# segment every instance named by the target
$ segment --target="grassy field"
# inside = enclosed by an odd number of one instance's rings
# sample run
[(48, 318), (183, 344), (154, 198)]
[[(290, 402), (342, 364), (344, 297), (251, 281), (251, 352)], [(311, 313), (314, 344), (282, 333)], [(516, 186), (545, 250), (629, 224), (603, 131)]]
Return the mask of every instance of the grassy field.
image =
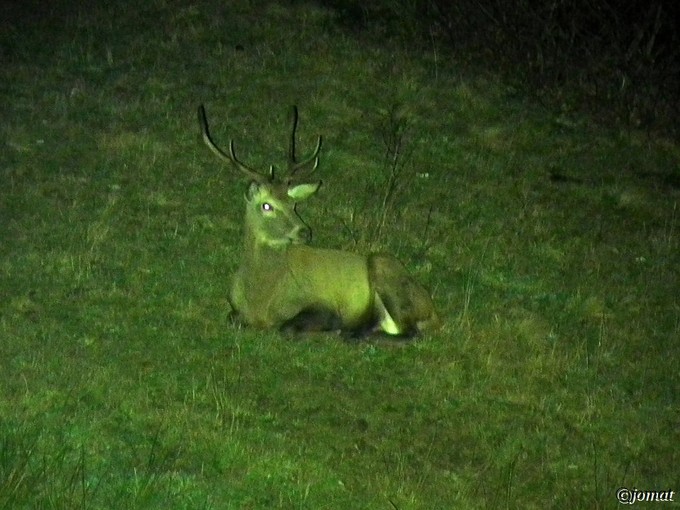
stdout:
[[(401, 41), (338, 27), (332, 12), (306, 3), (250, 1), (186, 3), (156, 0), (79, 8), (57, 1), (36, 9), (4, 7), (0, 41), (0, 459), (0, 509), (197, 509), (296, 508), (304, 509), (616, 508), (616, 488), (680, 491), (680, 262), (679, 245), (680, 149), (677, 144), (547, 111), (490, 76), (468, 73), (435, 44), (422, 54)], [(325, 136), (319, 173), (325, 185), (300, 211), (315, 232), (313, 244), (357, 251), (384, 250), (395, 253), (432, 292), (445, 324), (441, 332), (412, 342), (344, 342), (333, 334), (295, 338), (231, 327), (228, 318), (228, 278), (239, 262), (244, 181), (212, 156), (200, 139), (195, 107), (205, 102), (215, 138), (225, 143), (233, 136), (242, 160), (260, 168), (285, 162), (289, 105), (299, 105), (301, 149), (310, 151), (319, 132)], [(646, 507), (677, 508), (680, 495), (673, 502)]]

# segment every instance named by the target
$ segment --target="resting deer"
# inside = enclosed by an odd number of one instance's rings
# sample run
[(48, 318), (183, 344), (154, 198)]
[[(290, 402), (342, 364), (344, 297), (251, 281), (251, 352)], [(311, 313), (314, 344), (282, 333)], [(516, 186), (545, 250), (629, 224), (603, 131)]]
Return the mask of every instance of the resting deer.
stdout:
[(212, 141), (203, 105), (197, 111), (203, 139), (214, 153), (250, 179), (246, 193), (245, 240), (241, 264), (234, 277), (229, 297), (233, 318), (246, 325), (257, 328), (302, 331), (340, 331), (351, 336), (381, 331), (390, 335), (409, 336), (438, 327), (438, 319), (429, 293), (410, 277), (402, 265), (392, 256), (380, 254), (364, 256), (339, 250), (310, 247), (311, 231), (296, 212), (296, 204), (317, 192), (322, 182), (310, 180), (308, 175), (317, 168), (322, 140), (321, 135), (311, 156), (299, 161), (296, 156), (297, 107), (292, 109), (292, 129), (288, 154), (288, 170), (281, 178), (271, 166), (268, 174), (257, 172), (238, 160), (232, 139), (227, 153)]

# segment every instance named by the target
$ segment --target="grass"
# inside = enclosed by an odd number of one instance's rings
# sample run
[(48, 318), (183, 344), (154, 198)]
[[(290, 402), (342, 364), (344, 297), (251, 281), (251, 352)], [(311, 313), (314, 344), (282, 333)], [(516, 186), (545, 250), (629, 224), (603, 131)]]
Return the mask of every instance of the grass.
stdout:
[[(159, 0), (150, 3), (79, 8), (55, 1), (36, 19), (8, 7), (0, 41), (2, 105), (0, 167), (0, 406), (0, 508), (376, 508), (614, 508), (617, 487), (679, 490), (680, 301), (677, 209), (680, 152), (676, 143), (593, 126), (584, 118), (561, 118), (526, 101), (494, 78), (460, 74), (453, 58), (415, 53), (390, 40), (379, 46), (337, 27), (331, 12), (310, 4), (249, 1), (187, 5)], [(295, 102), (301, 110), (300, 149), (311, 148), (318, 133), (325, 135), (320, 172), (325, 187), (301, 212), (315, 232), (314, 244), (361, 251), (371, 248), (393, 251), (432, 292), (446, 324), (441, 332), (412, 343), (346, 343), (332, 335), (295, 338), (231, 327), (227, 318), (228, 277), (239, 262), (243, 183), (201, 144), (194, 110), (205, 101), (216, 140), (235, 138), (240, 157), (254, 167), (284, 162), (288, 107)], [(386, 144), (397, 134), (403, 149), (396, 184)]]

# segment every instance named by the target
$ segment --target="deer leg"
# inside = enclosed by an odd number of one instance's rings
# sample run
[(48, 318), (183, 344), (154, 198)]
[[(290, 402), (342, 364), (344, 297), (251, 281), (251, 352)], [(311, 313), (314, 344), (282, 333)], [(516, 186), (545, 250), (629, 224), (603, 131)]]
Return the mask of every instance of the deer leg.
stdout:
[(409, 302), (404, 283), (408, 277), (400, 263), (391, 257), (383, 255), (372, 255), (368, 257), (369, 265), (369, 275), (375, 295), (375, 304), (377, 320), (376, 328), (389, 334), (397, 336), (413, 334), (410, 332), (411, 326), (409, 322)]
[(285, 321), (280, 328), (283, 331), (291, 332), (312, 331), (327, 331), (340, 330), (342, 327), (342, 319), (334, 311), (321, 307), (308, 308), (301, 311), (293, 317)]
[(230, 310), (227, 316), (232, 326), (239, 327), (244, 326), (244, 321), (243, 321), (240, 313), (235, 305), (233, 297), (229, 295), (227, 300), (228, 300), (230, 306)]
[(425, 289), (412, 279), (403, 266), (395, 258), (385, 255), (375, 254), (368, 257), (369, 272), (373, 289), (376, 294), (376, 309), (379, 320), (378, 327), (387, 333), (398, 336), (414, 336), (422, 329), (421, 325), (432, 319), (435, 314), (431, 298)]

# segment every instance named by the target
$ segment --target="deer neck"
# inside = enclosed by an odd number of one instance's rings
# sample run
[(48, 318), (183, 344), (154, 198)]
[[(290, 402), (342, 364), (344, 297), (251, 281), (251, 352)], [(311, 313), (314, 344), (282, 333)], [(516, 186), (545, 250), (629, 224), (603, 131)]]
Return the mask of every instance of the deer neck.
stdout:
[(290, 245), (279, 245), (273, 246), (260, 239), (252, 229), (247, 229), (245, 233), (243, 258), (242, 265), (251, 271), (255, 271), (263, 273), (270, 273), (277, 270), (281, 266), (286, 264), (286, 254)]

